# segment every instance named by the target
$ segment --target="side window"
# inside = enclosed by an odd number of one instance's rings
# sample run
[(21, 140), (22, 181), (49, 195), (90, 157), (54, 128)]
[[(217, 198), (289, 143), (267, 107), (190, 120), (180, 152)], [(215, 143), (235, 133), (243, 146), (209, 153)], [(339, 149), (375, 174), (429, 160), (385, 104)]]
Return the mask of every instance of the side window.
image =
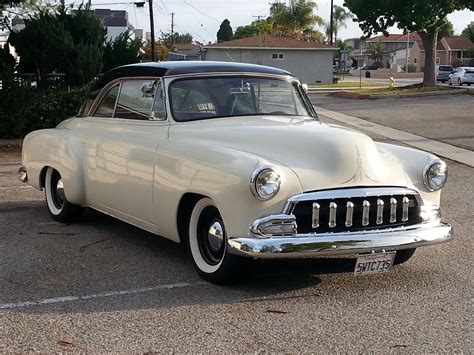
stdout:
[(115, 85), (115, 87), (114, 85), (104, 97), (98, 108), (95, 113), (94, 116), (98, 117), (102, 117), (111, 118), (113, 117), (114, 110), (118, 94), (119, 88), (119, 84)]
[(114, 117), (126, 119), (145, 120), (149, 120), (155, 94), (156, 81), (144, 80), (128, 80), (122, 82), (119, 98), (116, 107)]
[(151, 115), (152, 119), (161, 120), (165, 120), (166, 118), (166, 110), (164, 98), (162, 85), (160, 81), (156, 85), (155, 96), (152, 110)]

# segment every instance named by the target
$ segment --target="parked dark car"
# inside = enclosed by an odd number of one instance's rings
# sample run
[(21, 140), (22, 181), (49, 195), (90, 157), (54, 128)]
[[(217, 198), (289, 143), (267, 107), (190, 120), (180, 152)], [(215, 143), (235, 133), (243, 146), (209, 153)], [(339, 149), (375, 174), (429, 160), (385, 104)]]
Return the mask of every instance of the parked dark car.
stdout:
[(454, 68), (450, 65), (437, 65), (435, 69), (436, 75), (436, 79), (437, 81), (441, 81), (443, 83), (447, 82), (449, 79), (450, 74), (454, 72)]

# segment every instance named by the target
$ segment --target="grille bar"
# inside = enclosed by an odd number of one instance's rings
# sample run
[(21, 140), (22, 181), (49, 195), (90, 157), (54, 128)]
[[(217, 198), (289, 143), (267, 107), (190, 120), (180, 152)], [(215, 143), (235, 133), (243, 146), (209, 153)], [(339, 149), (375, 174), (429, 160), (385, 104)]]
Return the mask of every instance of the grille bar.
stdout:
[[(415, 190), (402, 189), (402, 194), (395, 193), (384, 195), (368, 193), (364, 196), (358, 196), (338, 197), (339, 190), (334, 190), (334, 197), (329, 199), (329, 192), (325, 190), (321, 200), (317, 193), (309, 193), (314, 199), (309, 199), (307, 195), (299, 201), (294, 199), (289, 200), (290, 205), (287, 214), (294, 214), (296, 218), (298, 227), (298, 233), (315, 233), (353, 231), (389, 228), (411, 225), (421, 223), (420, 208), (423, 203)], [(399, 192), (396, 188), (393, 192)]]

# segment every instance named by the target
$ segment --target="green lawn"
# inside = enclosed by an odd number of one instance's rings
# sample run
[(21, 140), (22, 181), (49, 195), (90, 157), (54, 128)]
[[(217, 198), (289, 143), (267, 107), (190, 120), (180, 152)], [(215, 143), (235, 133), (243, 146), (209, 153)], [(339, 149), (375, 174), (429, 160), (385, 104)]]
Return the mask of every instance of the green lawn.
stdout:
[[(342, 81), (336, 84), (311, 84), (307, 86), (311, 89), (314, 88), (349, 88), (347, 87), (354, 88), (358, 88), (360, 87), (359, 82), (346, 82)], [(362, 82), (362, 87), (388, 87), (388, 83), (386, 84), (380, 83), (376, 83)]]
[(388, 95), (386, 96), (394, 95), (398, 95), (418, 93), (427, 92), (438, 91), (449, 90), (453, 88), (442, 86), (433, 86), (429, 87), (403, 87), (390, 89), (388, 88), (364, 89), (355, 91), (356, 92), (350, 91), (353, 93), (360, 95)]

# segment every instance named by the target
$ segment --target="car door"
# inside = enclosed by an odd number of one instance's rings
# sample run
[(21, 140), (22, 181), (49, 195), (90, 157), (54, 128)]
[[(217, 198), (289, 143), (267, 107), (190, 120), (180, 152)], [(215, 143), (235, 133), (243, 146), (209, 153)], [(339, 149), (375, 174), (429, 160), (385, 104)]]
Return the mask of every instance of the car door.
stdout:
[(168, 137), (168, 123), (164, 109), (163, 98), (160, 80), (146, 78), (144, 79), (129, 79), (120, 81), (116, 90), (113, 86), (110, 92), (104, 96), (92, 117), (88, 118), (93, 124), (96, 140), (93, 153), (88, 162), (93, 168), (93, 179), (89, 180), (88, 195), (93, 207), (125, 220), (146, 229), (153, 230), (154, 211), (153, 206), (153, 184), (154, 168), (156, 153), (160, 143)]

